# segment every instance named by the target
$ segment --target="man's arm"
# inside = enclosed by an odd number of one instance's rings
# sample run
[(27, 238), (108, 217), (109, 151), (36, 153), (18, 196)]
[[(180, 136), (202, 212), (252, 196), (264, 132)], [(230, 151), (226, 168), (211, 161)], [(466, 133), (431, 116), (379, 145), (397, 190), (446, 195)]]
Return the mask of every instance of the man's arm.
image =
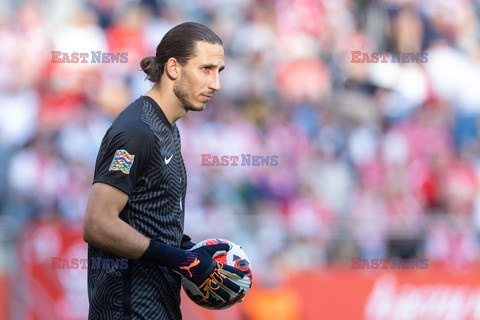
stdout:
[(213, 258), (217, 253), (226, 253), (230, 246), (225, 243), (208, 246), (189, 251), (164, 244), (155, 239), (150, 239), (144, 236), (118, 217), (130, 197), (122, 191), (105, 183), (98, 182), (93, 185), (87, 206), (83, 230), (83, 239), (88, 243), (118, 255), (132, 259), (150, 262), (170, 268), (183, 276), (195, 284), (206, 298), (218, 295), (227, 303), (230, 298), (229, 292), (239, 293), (241, 288), (227, 277), (240, 279), (244, 276), (242, 271), (233, 267), (216, 262)]
[(128, 200), (129, 196), (125, 193), (114, 187), (104, 183), (98, 182), (93, 185), (87, 205), (83, 228), (83, 238), (85, 242), (121, 256), (131, 259), (139, 259), (149, 246), (150, 240), (118, 217)]

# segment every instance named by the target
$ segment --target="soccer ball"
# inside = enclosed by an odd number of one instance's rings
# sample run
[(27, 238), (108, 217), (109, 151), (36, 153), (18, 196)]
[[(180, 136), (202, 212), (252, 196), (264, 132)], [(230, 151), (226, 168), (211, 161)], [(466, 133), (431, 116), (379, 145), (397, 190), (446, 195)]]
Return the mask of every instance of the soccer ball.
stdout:
[[(243, 279), (238, 280), (230, 279), (242, 288), (237, 295), (231, 295), (230, 299), (227, 303), (222, 300), (217, 300), (212, 305), (211, 301), (206, 300), (195, 285), (182, 277), (182, 286), (188, 297), (196, 304), (205, 308), (217, 310), (226, 309), (243, 300), (243, 298), (252, 285), (252, 270), (249, 259), (246, 254), (240, 246), (228, 240), (220, 239), (208, 239), (198, 243), (189, 250), (192, 250), (202, 246), (213, 245), (220, 243), (227, 243), (231, 246), (226, 254), (222, 254), (214, 257), (214, 260), (221, 263), (235, 267), (243, 271), (244, 275)], [(239, 295), (243, 295), (240, 299)]]

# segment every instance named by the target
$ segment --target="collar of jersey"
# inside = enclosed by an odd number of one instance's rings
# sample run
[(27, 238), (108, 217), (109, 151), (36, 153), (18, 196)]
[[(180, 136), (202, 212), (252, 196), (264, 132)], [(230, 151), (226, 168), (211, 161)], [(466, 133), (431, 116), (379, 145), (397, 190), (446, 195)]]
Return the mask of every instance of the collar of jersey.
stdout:
[(141, 98), (147, 99), (150, 102), (157, 113), (167, 127), (173, 130), (174, 127), (171, 125), (166, 116), (161, 108), (156, 102), (154, 99), (149, 96), (143, 96), (142, 94)]

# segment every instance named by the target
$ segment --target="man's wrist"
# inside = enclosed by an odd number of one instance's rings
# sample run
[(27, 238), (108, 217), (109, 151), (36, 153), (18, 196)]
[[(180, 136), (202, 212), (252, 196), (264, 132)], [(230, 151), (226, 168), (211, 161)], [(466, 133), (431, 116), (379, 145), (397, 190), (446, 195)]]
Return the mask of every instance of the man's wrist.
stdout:
[(172, 269), (178, 269), (180, 265), (183, 261), (187, 260), (188, 254), (185, 250), (168, 245), (161, 242), (155, 239), (151, 239), (149, 245), (145, 251), (139, 259), (139, 260), (143, 261), (152, 262), (162, 266), (168, 267)]

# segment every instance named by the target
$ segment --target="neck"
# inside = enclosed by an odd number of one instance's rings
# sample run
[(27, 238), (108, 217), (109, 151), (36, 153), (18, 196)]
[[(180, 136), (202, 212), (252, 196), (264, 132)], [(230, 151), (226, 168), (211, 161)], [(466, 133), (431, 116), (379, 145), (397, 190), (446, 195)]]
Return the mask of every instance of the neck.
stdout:
[(173, 126), (177, 120), (184, 116), (187, 112), (183, 106), (173, 92), (173, 88), (166, 88), (166, 86), (162, 86), (154, 85), (153, 88), (143, 95), (151, 97), (158, 105), (161, 108), (170, 124)]

